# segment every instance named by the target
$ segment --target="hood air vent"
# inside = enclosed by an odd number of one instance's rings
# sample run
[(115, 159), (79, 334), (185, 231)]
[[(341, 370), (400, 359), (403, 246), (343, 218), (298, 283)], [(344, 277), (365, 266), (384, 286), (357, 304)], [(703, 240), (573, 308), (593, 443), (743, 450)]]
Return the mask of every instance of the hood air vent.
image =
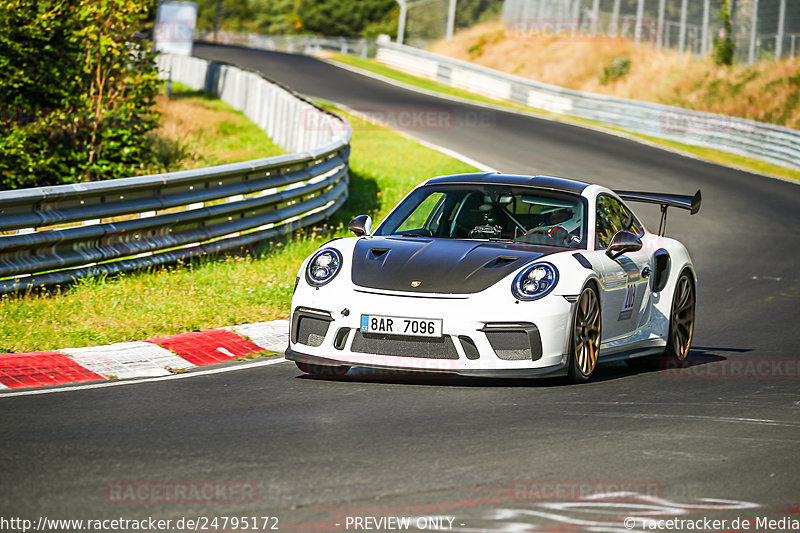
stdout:
[(500, 256), (485, 265), (488, 268), (493, 268), (502, 267), (514, 262), (518, 260), (520, 257), (508, 256)]

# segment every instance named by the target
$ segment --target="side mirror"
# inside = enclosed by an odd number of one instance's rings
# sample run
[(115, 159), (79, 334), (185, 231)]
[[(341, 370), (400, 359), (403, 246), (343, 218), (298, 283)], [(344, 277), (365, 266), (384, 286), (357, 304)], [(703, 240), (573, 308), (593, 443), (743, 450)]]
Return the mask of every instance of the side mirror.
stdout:
[(625, 253), (638, 251), (642, 248), (643, 244), (640, 238), (631, 232), (625, 231), (620, 231), (615, 234), (606, 250), (606, 253), (611, 259), (615, 259)]
[(361, 236), (367, 236), (371, 235), (372, 229), (372, 218), (368, 215), (359, 215), (352, 219), (347, 228), (356, 235), (360, 237)]

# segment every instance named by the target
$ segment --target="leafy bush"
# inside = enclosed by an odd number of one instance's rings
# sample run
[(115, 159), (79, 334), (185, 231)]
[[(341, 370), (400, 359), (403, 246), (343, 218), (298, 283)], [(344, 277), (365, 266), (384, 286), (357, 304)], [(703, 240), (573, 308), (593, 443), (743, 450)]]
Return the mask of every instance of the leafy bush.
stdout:
[(603, 69), (603, 73), (599, 79), (603, 85), (621, 78), (628, 74), (630, 70), (631, 62), (630, 58), (626, 57), (614, 57), (609, 65), (605, 66)]
[(0, 188), (17, 188), (116, 178), (130, 175), (152, 163), (155, 157), (147, 133), (157, 125), (158, 117), (154, 104), (160, 83), (149, 43), (133, 38), (153, 6), (124, 0), (40, 0), (3, 0), (0, 7), (0, 86)]

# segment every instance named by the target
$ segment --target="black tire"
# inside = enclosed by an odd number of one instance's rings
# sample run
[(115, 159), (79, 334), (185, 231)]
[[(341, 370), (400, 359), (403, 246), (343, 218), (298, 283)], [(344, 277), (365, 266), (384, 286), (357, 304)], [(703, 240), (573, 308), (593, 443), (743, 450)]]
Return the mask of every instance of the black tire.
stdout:
[(597, 366), (601, 336), (601, 311), (599, 298), (596, 289), (592, 286), (587, 286), (582, 291), (575, 306), (572, 322), (572, 328), (570, 340), (570, 352), (568, 366), (568, 378), (571, 383), (583, 383), (590, 380)]
[(301, 362), (296, 362), (298, 369), (305, 373), (317, 376), (325, 376), (340, 377), (345, 375), (349, 371), (350, 367), (348, 366), (330, 366), (310, 364)]
[(694, 283), (691, 274), (687, 271), (683, 271), (678, 279), (674, 293), (670, 317), (669, 335), (666, 349), (662, 358), (662, 367), (667, 368), (676, 368), (684, 366), (690, 350), (694, 332), (696, 297)]
[(685, 271), (679, 276), (674, 293), (670, 314), (670, 322), (667, 343), (664, 353), (660, 356), (648, 356), (625, 360), (628, 366), (635, 370), (652, 370), (684, 367), (691, 345), (694, 328), (695, 308), (696, 300), (694, 283), (689, 272)]

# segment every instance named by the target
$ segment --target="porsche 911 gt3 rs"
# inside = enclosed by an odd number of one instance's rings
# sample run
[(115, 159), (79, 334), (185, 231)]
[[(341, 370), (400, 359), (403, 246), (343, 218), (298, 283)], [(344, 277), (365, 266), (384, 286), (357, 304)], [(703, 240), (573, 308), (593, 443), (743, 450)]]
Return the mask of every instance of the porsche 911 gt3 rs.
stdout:
[[(289, 346), (285, 355), (306, 373), (344, 375), (352, 366), (488, 377), (568, 375), (572, 382), (589, 381), (599, 362), (663, 357), (681, 364), (690, 350), (694, 328), (696, 275), (690, 256), (682, 243), (664, 236), (667, 208), (676, 206), (697, 214), (701, 201), (700, 190), (692, 196), (617, 191), (563, 178), (482, 173), (437, 177), (420, 184), (399, 203), (373, 233), (370, 216), (357, 216), (349, 226), (357, 236), (328, 242), (302, 263), (292, 301)], [(662, 216), (658, 234), (647, 231), (625, 201), (659, 203)]]

